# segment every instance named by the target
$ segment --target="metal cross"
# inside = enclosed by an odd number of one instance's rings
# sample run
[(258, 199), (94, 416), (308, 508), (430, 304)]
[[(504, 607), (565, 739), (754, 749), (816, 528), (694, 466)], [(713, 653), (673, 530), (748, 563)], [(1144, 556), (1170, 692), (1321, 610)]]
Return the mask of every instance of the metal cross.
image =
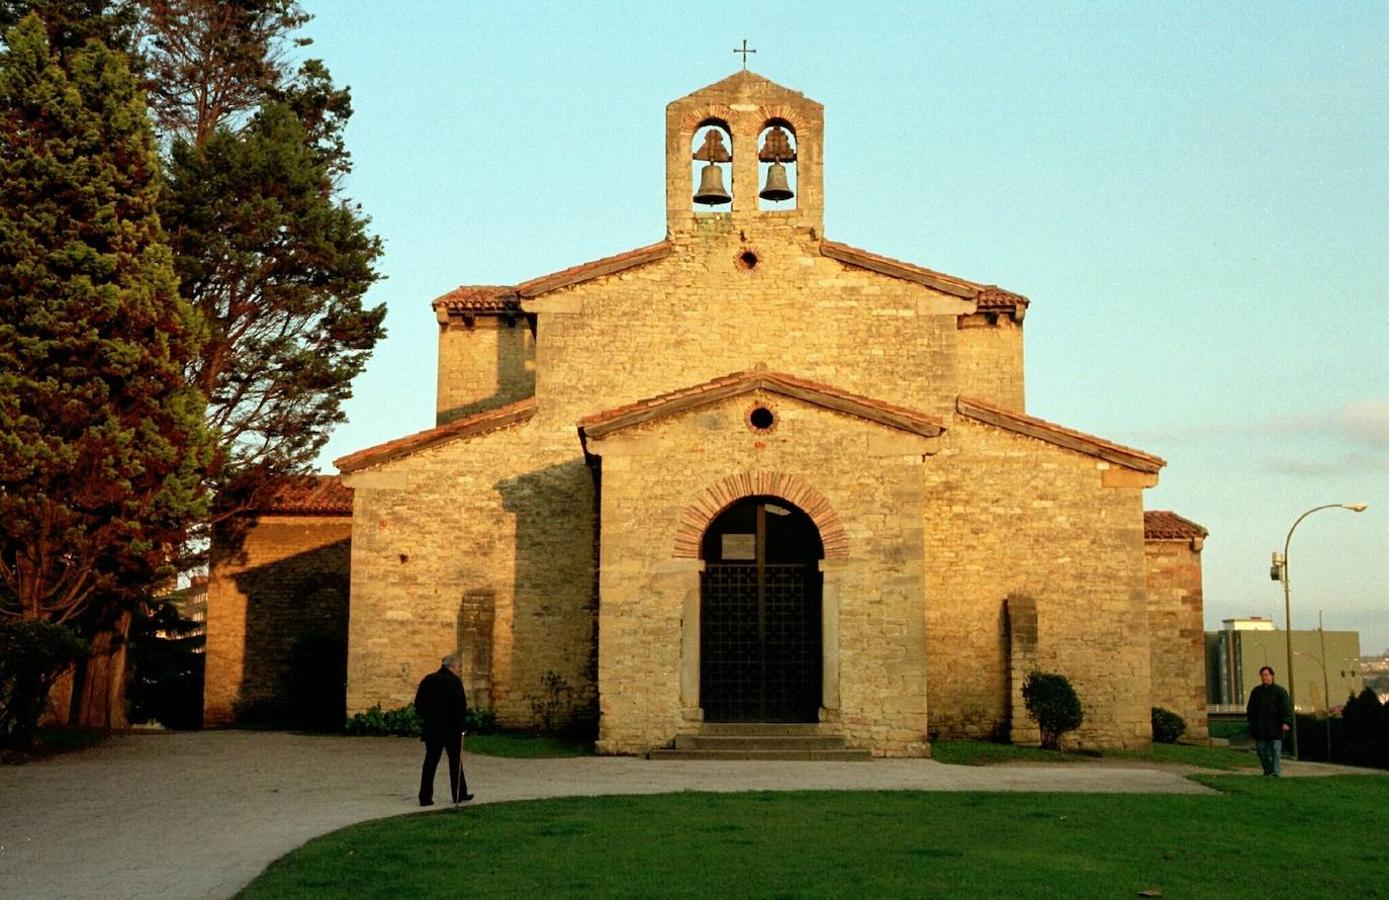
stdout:
[(743, 69), (747, 70), (747, 55), (751, 53), (756, 53), (756, 49), (749, 49), (747, 46), (747, 39), (742, 39), (742, 49), (735, 48), (734, 53), (743, 55)]

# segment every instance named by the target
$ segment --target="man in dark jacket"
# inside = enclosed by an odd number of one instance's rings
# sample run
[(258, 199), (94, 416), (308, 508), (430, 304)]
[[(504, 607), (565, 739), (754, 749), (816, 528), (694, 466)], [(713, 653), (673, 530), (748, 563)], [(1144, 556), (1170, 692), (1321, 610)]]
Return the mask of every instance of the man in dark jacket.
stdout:
[(1246, 710), (1250, 733), (1256, 743), (1256, 748), (1265, 776), (1279, 777), (1282, 738), (1291, 729), (1293, 710), (1287, 690), (1274, 683), (1274, 670), (1266, 665), (1259, 671), (1261, 682), (1250, 694)]
[(455, 803), (474, 799), (467, 790), (466, 779), (461, 767), (461, 748), (466, 720), (467, 706), (465, 693), (459, 674), (461, 666), (458, 656), (451, 655), (443, 657), (441, 668), (425, 677), (418, 687), (414, 703), (415, 709), (422, 721), (422, 741), (427, 745), (421, 776), (419, 800), (421, 806), (432, 806), (435, 775), (441, 753), (447, 751), (449, 763), (451, 798)]

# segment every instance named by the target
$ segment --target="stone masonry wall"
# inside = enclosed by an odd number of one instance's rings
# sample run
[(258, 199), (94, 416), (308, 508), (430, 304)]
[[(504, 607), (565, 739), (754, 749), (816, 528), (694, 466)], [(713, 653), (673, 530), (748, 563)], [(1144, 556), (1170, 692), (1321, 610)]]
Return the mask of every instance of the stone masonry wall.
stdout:
[[(822, 256), (804, 231), (770, 223), (740, 231), (711, 222), (707, 231), (678, 238), (668, 258), (603, 279), (563, 289), (540, 299), (537, 389), (539, 416), (550, 431), (597, 412), (764, 364), (773, 369), (932, 414), (944, 414), (953, 407), (957, 374), (956, 313), (969, 307), (962, 302), (917, 285), (856, 269)], [(750, 247), (760, 260), (750, 271), (738, 259)]]
[(534, 340), (524, 316), (475, 316), (468, 323), (462, 315), (452, 315), (440, 327), (436, 406), (436, 424), (443, 424), (482, 410), (495, 408), (533, 395), (535, 386)]
[[(779, 396), (754, 392), (682, 414), (632, 427), (590, 442), (590, 450), (602, 456), (602, 525), (599, 680), (602, 687), (600, 751), (638, 753), (698, 728), (699, 560), (675, 558), (676, 532), (693, 503), (711, 487), (741, 473), (778, 473), (821, 494), (847, 538), (847, 558), (825, 560), (827, 670), (822, 727), (880, 755), (923, 755), (927, 718), (926, 645), (921, 576), (921, 532), (918, 520), (895, 513), (921, 507), (921, 460), (929, 439)], [(761, 403), (778, 417), (771, 431), (755, 431), (744, 421), (748, 410)]]
[(1009, 693), (1005, 599), (1014, 591), (1036, 600), (1037, 630), (1036, 665), (1070, 677), (1086, 709), (1085, 724), (1072, 738), (1087, 746), (1143, 747), (1150, 741), (1149, 662), (1144, 576), (1142, 496), (1139, 487), (1107, 487), (1102, 484), (1108, 463), (957, 416), (948, 427), (941, 451), (925, 463), (925, 537), (927, 652), (932, 704), (931, 735), (983, 737), (1008, 733)]
[(1152, 705), (1166, 708), (1182, 716), (1188, 725), (1185, 737), (1201, 741), (1208, 737), (1204, 648), (1202, 574), (1199, 544), (1191, 540), (1146, 541), (1145, 549), (1152, 684)]
[(542, 446), (532, 423), (455, 441), (347, 475), (344, 481), (356, 489), (348, 706), (354, 712), (378, 703), (389, 709), (411, 702), (417, 683), (448, 652), (462, 652), (465, 684), (472, 707), (495, 709), (502, 724), (519, 728), (533, 723), (533, 702), (543, 698), (542, 678), (553, 670), (571, 687), (575, 708), (593, 698), (593, 483), (571, 425), (565, 450)]
[[(226, 725), (242, 718), (268, 718), (283, 721), (305, 711), (296, 709), (296, 699), (306, 703), (316, 698), (294, 696), (295, 689), (305, 689), (304, 672), (296, 685), (293, 665), (297, 654), (327, 653), (334, 646), (338, 655), (345, 644), (347, 619), (348, 565), (351, 519), (345, 516), (264, 516), (250, 526), (235, 556), (215, 562), (208, 585), (204, 725)], [(322, 660), (314, 679), (344, 664), (340, 657)], [(343, 699), (340, 683), (334, 701), (341, 710)]]
[(1006, 315), (993, 314), (960, 316), (958, 321), (959, 393), (1020, 412), (1025, 412), (1023, 373), (1023, 326)]

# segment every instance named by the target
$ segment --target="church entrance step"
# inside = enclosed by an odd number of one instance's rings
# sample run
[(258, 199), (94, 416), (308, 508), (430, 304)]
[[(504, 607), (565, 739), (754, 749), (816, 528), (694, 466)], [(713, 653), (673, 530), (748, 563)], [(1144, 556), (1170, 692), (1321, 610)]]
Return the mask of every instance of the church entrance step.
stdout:
[(815, 760), (864, 761), (872, 758), (868, 750), (847, 748), (843, 736), (823, 733), (818, 725), (810, 723), (704, 723), (699, 734), (685, 734), (676, 737), (673, 748), (652, 749), (646, 758), (659, 760), (692, 759), (721, 760)]
[(647, 758), (653, 760), (755, 760), (778, 761), (868, 761), (872, 758), (869, 750), (844, 749), (767, 750), (719, 750), (701, 749), (697, 750), (659, 749), (648, 751)]
[(730, 722), (718, 723), (704, 722), (701, 727), (700, 736), (818, 736), (822, 734), (820, 725), (813, 723), (796, 723)]
[(718, 735), (701, 734), (676, 736), (674, 749), (685, 750), (820, 750), (843, 749), (846, 743), (842, 737), (830, 735), (772, 735), (760, 734)]

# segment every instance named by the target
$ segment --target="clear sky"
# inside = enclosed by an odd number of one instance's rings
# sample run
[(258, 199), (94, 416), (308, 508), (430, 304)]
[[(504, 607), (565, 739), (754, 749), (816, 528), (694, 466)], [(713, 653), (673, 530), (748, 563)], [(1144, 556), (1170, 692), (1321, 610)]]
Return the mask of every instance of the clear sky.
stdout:
[(311, 49), (353, 93), (355, 114), (346, 136), (357, 167), (346, 186), (385, 241), (384, 280), (369, 297), (388, 306), (388, 331), (321, 460), (325, 472), (335, 457), (433, 425), (437, 331), (429, 301), (460, 283), (513, 283), (663, 238), (664, 105), (741, 68), (732, 48), (749, 39), (752, 70), (824, 103), (827, 237), (1026, 295), (1027, 412), (1162, 456), (1169, 462), (1146, 508), (1174, 510), (1211, 530), (1204, 554), (1206, 627), (1248, 614), (1283, 619), (1281, 586), (1268, 578), (1269, 558), (1301, 511), (1326, 502), (1369, 502), (1369, 512), (1322, 511), (1298, 527), (1291, 550), (1294, 626), (1359, 630), (1364, 653), (1389, 650), (1389, 3), (1182, 3), (572, 3), (309, 0)]

